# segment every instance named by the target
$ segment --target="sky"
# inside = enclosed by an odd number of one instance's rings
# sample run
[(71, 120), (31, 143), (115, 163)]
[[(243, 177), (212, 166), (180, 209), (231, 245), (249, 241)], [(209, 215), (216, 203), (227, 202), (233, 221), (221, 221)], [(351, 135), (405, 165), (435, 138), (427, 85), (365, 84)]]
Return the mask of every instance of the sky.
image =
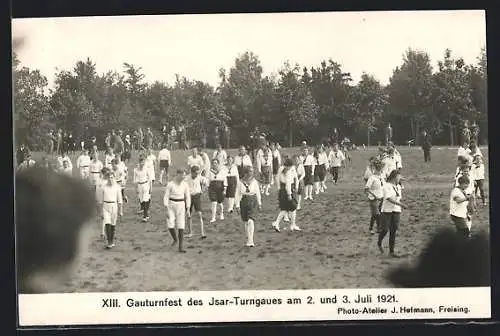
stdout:
[(123, 63), (127, 62), (141, 67), (147, 82), (161, 81), (174, 84), (175, 74), (207, 82), (215, 86), (220, 82), (218, 74), (220, 68), (229, 69), (237, 56), (246, 51), (253, 51), (260, 59), (265, 75), (276, 73), (286, 61), (308, 67), (319, 66), (321, 61), (331, 59), (341, 64), (343, 71), (350, 72), (354, 81), (358, 82), (363, 72), (371, 74), (383, 84), (387, 84), (394, 68), (402, 63), (403, 54), (409, 48), (426, 51), (430, 55), (434, 68), (443, 57), (445, 48), (451, 48), (453, 56), (462, 57), (466, 63), (476, 63), (480, 50), (486, 43), (485, 11), (338, 12), (318, 13), (228, 14), (137, 16), (17, 19), (12, 21), (12, 37), (25, 36), (24, 46), (18, 52), (21, 65), (40, 70), (52, 86), (56, 69), (71, 70), (78, 60), (84, 60), (88, 57), (95, 62), (98, 73), (104, 73), (110, 70), (123, 71)]

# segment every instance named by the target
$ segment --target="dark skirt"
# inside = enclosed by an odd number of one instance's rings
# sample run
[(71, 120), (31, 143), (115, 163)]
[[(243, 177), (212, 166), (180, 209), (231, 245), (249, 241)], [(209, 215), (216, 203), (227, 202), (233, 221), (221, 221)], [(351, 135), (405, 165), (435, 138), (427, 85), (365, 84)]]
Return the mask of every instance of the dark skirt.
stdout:
[(236, 176), (227, 176), (227, 185), (225, 198), (234, 198), (235, 196), (237, 183), (237, 179)]
[(279, 207), (281, 211), (295, 211), (297, 208), (297, 203), (295, 195), (296, 194), (292, 192), (292, 199), (290, 200), (289, 201), (288, 197), (284, 184), (281, 184), (278, 195)]
[(224, 199), (224, 185), (223, 181), (211, 181), (209, 185), (208, 192), (209, 198), (211, 202), (213, 202), (222, 203)]
[(304, 183), (303, 179), (299, 181), (298, 189), (297, 190), (297, 194), (299, 195), (303, 195), (304, 191)]
[(193, 211), (197, 212), (201, 212), (202, 211), (201, 204), (201, 193), (199, 193), (197, 194), (191, 195), (191, 201), (190, 210), (189, 208), (190, 213), (193, 213)]
[(241, 200), (240, 203), (240, 211), (241, 219), (246, 222), (250, 219), (255, 220), (255, 218), (257, 211), (258, 206), (257, 197), (254, 195), (243, 195)]
[(262, 166), (261, 169), (262, 169), (261, 174), (261, 183), (264, 184), (270, 184), (271, 182), (272, 177), (271, 172), (272, 174), (271, 167), (269, 166)]
[(272, 164), (272, 173), (273, 175), (277, 175), (278, 174), (279, 166), (278, 158), (277, 157), (273, 157)]
[(324, 181), (326, 176), (326, 168), (325, 164), (320, 164), (322, 165), (318, 165), (315, 167), (314, 176), (314, 180), (315, 182)]
[(313, 185), (314, 180), (312, 172), (312, 166), (311, 166), (307, 165), (309, 166), (304, 166), (305, 174), (304, 180), (304, 184), (307, 186), (308, 185)]

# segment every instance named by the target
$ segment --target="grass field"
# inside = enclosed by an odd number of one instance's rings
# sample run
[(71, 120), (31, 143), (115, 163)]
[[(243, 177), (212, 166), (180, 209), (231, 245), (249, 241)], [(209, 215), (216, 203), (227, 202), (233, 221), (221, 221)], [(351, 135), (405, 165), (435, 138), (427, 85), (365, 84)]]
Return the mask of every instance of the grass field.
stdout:
[[(351, 152), (352, 162), (342, 171), (340, 184), (334, 185), (329, 180), (327, 192), (316, 196), (314, 201), (306, 201), (296, 217), (302, 232), (274, 232), (271, 225), (278, 212), (276, 191), (264, 198), (263, 207), (256, 221), (255, 240), (256, 248), (245, 247), (244, 227), (237, 214), (226, 214), (225, 220), (210, 224), (210, 208), (206, 194), (203, 202), (205, 227), (208, 238), (201, 241), (196, 216), (194, 220), (194, 237), (185, 241), (187, 253), (181, 255), (171, 245), (171, 238), (166, 227), (165, 210), (162, 202), (163, 187), (157, 183), (153, 188), (151, 220), (144, 224), (137, 213), (138, 205), (133, 186), (129, 183), (127, 190), (130, 202), (124, 205), (124, 217), (118, 224), (116, 246), (113, 250), (105, 250), (103, 241), (99, 237), (100, 223), (94, 225), (92, 242), (73, 280), (61, 292), (154, 291), (247, 290), (393, 287), (384, 278), (384, 273), (390, 268), (401, 263), (414, 261), (435, 229), (452, 225), (448, 219), (449, 195), (456, 164), (456, 149), (433, 148), (431, 163), (424, 163), (421, 149), (402, 147), (404, 185), (403, 200), (410, 207), (403, 212), (396, 242), (396, 251), (402, 258), (394, 259), (379, 253), (376, 244), (376, 236), (368, 233), (369, 207), (362, 189), (362, 175), (368, 158), (377, 151), (374, 147)], [(489, 207), (481, 207), (473, 219), (473, 231), (482, 230), (489, 232)], [(185, 165), (187, 153), (175, 151), (172, 155), (174, 168)], [(130, 176), (138, 157), (134, 157), (128, 168)], [(487, 170), (487, 149), (483, 148), (485, 164)], [(282, 154), (292, 153), (291, 149), (283, 149)]]

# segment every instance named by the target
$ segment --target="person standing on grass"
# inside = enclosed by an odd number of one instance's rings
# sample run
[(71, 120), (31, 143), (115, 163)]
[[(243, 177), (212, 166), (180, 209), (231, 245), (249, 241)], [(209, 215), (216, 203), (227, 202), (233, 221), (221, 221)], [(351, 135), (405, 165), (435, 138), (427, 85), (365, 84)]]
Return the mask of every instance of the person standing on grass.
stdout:
[(470, 221), (469, 204), (473, 199), (473, 195), (467, 192), (469, 188), (471, 181), (467, 175), (462, 175), (457, 180), (457, 185), (452, 189), (450, 197), (450, 217), (456, 228), (458, 234), (463, 237), (466, 238), (470, 237), (470, 231), (471, 227), (469, 225)]
[(373, 156), (369, 158), (368, 163), (365, 169), (363, 176), (364, 183), (366, 184), (369, 178), (373, 175), (375, 170), (374, 165), (374, 163), (377, 158), (374, 156)]
[(397, 169), (396, 162), (396, 161), (393, 154), (389, 148), (387, 148), (384, 153), (384, 155), (382, 159), (382, 161), (384, 164), (384, 170), (383, 174), (384, 178), (387, 178), (392, 171)]
[(329, 154), (328, 158), (329, 164), (331, 170), (330, 172), (332, 176), (334, 184), (338, 184), (340, 170), (343, 165), (345, 161), (345, 157), (343, 153), (339, 148), (338, 144), (336, 143), (335, 143), (332, 150)]
[(18, 169), (18, 171), (29, 169), (30, 167), (34, 167), (36, 164), (36, 162), (32, 159), (31, 154), (32, 153), (27, 152), (24, 157), (24, 159), (19, 165), (17, 169)]
[(62, 154), (57, 157), (57, 166), (56, 170), (60, 171), (63, 169), (64, 163), (65, 162), (67, 162), (67, 166), (72, 172), (73, 166), (71, 160), (67, 153), (68, 152), (62, 152)]
[(201, 168), (201, 175), (203, 176), (207, 176), (211, 168), (211, 161), (207, 153), (206, 154), (206, 149), (202, 149), (204, 150), (201, 150), (200, 155), (202, 157), (203, 161), (203, 165)]
[[(485, 172), (485, 168), (482, 157), (476, 154), (473, 160), (473, 164), (471, 174), (473, 178), (474, 182), (474, 193), (476, 196), (480, 196), (482, 201), (482, 205), (486, 205), (486, 197), (484, 189)], [(478, 195), (478, 190), (480, 194)]]
[(267, 145), (263, 148), (259, 149), (257, 156), (257, 166), (261, 181), (261, 188), (262, 188), (261, 192), (267, 196), (269, 196), (270, 192), (272, 177), (272, 168), (273, 158), (271, 150)]
[(223, 202), (226, 191), (227, 185), (227, 171), (225, 167), (219, 163), (217, 159), (213, 159), (212, 162), (212, 167), (207, 176), (209, 182), (208, 195), (211, 202), (211, 218), (210, 223), (214, 223), (216, 221), (217, 205), (220, 209), (220, 220), (224, 220), (224, 207)]
[(372, 173), (368, 178), (365, 185), (364, 190), (368, 197), (370, 208), (371, 216), (369, 226), (369, 230), (372, 235), (374, 232), (373, 227), (376, 222), (376, 232), (380, 234), (381, 223), (380, 214), (383, 196), (384, 196), (384, 180), (382, 176), (383, 164), (380, 160), (374, 160), (372, 164), (373, 169)]
[(402, 157), (400, 153), (395, 146), (393, 142), (389, 142), (388, 150), (389, 156), (391, 156), (394, 161), (395, 167), (396, 169), (400, 170), (403, 168), (402, 163)]
[(257, 210), (262, 208), (261, 193), (259, 184), (253, 176), (253, 167), (248, 166), (244, 168), (243, 177), (239, 182), (236, 189), (236, 209), (240, 214), (241, 218), (244, 223), (247, 241), (246, 244), (247, 247), (254, 247), (254, 240), (255, 222)]
[(279, 184), (277, 182), (278, 171), (281, 166), (282, 163), (281, 156), (280, 152), (276, 145), (276, 143), (271, 143), (270, 147), (271, 149), (273, 159), (272, 160), (272, 164), (273, 172), (272, 170), (273, 178), (270, 185), (273, 185), (276, 181), (277, 187), (278, 188), (279, 188)]
[(478, 156), (483, 157), (482, 153), (479, 147), (478, 147), (476, 142), (472, 141), (469, 146), (469, 153), (470, 157), (475, 158), (473, 157)]
[(112, 170), (115, 180), (115, 181), (120, 188), (120, 190), (122, 197), (122, 201), (127, 204), (128, 200), (125, 194), (125, 189), (127, 178), (127, 173), (126, 166), (122, 163), (124, 162), (120, 161), (119, 156), (112, 161)]
[(474, 212), (476, 208), (476, 202), (474, 190), (473, 179), (471, 175), (471, 167), (467, 159), (462, 158), (460, 161), (459, 166), (455, 175), (454, 187), (458, 187), (459, 183), (458, 181), (460, 177), (464, 176), (469, 179), (469, 183), (464, 191), (466, 195), (471, 195), (467, 206), (468, 214), (467, 212), (466, 223), (470, 231), (472, 224), (472, 220), (471, 216)]
[(303, 163), (304, 168), (305, 172), (304, 182), (305, 188), (305, 195), (304, 200), (313, 200), (313, 192), (314, 172), (316, 164), (316, 160), (313, 155), (309, 152), (309, 148), (305, 147), (303, 151), (304, 158)]
[(225, 196), (228, 202), (228, 213), (232, 213), (234, 209), (236, 188), (238, 184), (239, 178), (239, 174), (238, 169), (234, 162), (234, 158), (232, 156), (228, 156), (227, 161), (226, 167), (227, 173), (227, 183), (226, 194)]
[(315, 170), (315, 180), (316, 194), (325, 192), (327, 188), (326, 183), (326, 173), (328, 168), (328, 157), (324, 148), (321, 144), (317, 149), (317, 154), (316, 152), (317, 160), (317, 166)]
[(422, 133), (422, 149), (424, 153), (424, 162), (430, 162), (431, 160), (431, 156), (432, 140), (430, 134), (429, 135), (425, 129)]
[(102, 211), (102, 219), (105, 230), (105, 236), (107, 241), (106, 250), (115, 247), (115, 237), (117, 218), (123, 216), (123, 208), (121, 186), (115, 182), (113, 170), (107, 169), (104, 177), (105, 181), (99, 189), (100, 195), (99, 199)]
[(216, 159), (222, 164), (226, 163), (227, 159), (227, 152), (223, 149), (221, 144), (219, 143), (216, 144), (216, 149), (213, 153), (212, 159)]
[(191, 150), (192, 151), (191, 155), (188, 156), (187, 161), (187, 165), (190, 169), (194, 166), (198, 166), (200, 168), (200, 172), (201, 174), (203, 167), (204, 169), (204, 162), (203, 157), (199, 154), (199, 150), (197, 146), (193, 146)]
[(171, 181), (167, 183), (163, 200), (164, 204), (167, 209), (167, 223), (168, 229), (173, 239), (172, 245), (176, 245), (178, 242), (178, 250), (181, 254), (186, 252), (183, 247), (185, 223), (186, 211), (190, 209), (191, 205), (191, 199), (188, 184), (184, 181), (185, 173), (183, 169), (178, 169), (176, 172), (175, 178)]
[(201, 239), (205, 239), (206, 235), (204, 230), (204, 226), (202, 213), (201, 198), (202, 193), (205, 189), (208, 184), (207, 178), (200, 175), (200, 169), (197, 165), (190, 168), (191, 174), (186, 180), (187, 184), (189, 188), (191, 200), (191, 204), (188, 213), (188, 229), (187, 227), (188, 234), (185, 235), (186, 238), (191, 238), (193, 233), (192, 228), (192, 217), (194, 213), (198, 214), (200, 222), (201, 234)]
[(103, 163), (105, 167), (111, 169), (112, 167), (112, 161), (115, 157), (115, 155), (112, 147), (107, 147), (104, 158), (104, 162)]
[(91, 161), (89, 165), (90, 171), (90, 179), (91, 183), (94, 187), (94, 191), (99, 181), (101, 172), (104, 167), (103, 163), (98, 159), (97, 153), (93, 153), (91, 156)]
[(387, 179), (387, 183), (384, 183), (383, 190), (383, 198), (381, 208), (381, 226), (379, 235), (377, 245), (381, 253), (385, 253), (382, 244), (383, 240), (389, 231), (389, 252), (391, 257), (397, 257), (394, 251), (395, 248), (396, 234), (400, 224), (400, 220), (401, 210), (408, 208), (405, 204), (401, 202), (402, 194), (402, 188), (400, 183), (401, 179), (401, 173), (397, 170), (393, 170), (389, 175)]
[(292, 159), (288, 158), (284, 161), (284, 166), (280, 168), (278, 175), (278, 180), (280, 184), (280, 188), (278, 194), (279, 207), (280, 211), (276, 220), (271, 224), (276, 232), (280, 232), (280, 228), (279, 226), (282, 219), (288, 214), (291, 221), (290, 231), (301, 231), (300, 227), (296, 225), (296, 211), (297, 209), (296, 192), (298, 185), (297, 175), (293, 167), (293, 163)]
[(90, 167), (91, 159), (89, 155), (88, 150), (84, 149), (81, 154), (78, 158), (76, 164), (78, 170), (79, 170), (81, 180), (82, 179), (88, 179), (90, 175)]
[(133, 181), (136, 186), (138, 198), (140, 203), (141, 209), (139, 213), (143, 213), (143, 222), (147, 222), (149, 219), (149, 211), (151, 199), (151, 170), (146, 166), (145, 162), (145, 158), (142, 154), (139, 158), (139, 162), (138, 166), (134, 170), (134, 176)]
[(169, 150), (168, 149), (168, 143), (163, 141), (162, 148), (158, 153), (159, 167), (160, 174), (159, 178), (159, 182), (162, 186), (163, 184), (163, 177), (165, 173), (166, 178), (166, 182), (168, 182), (168, 171), (169, 167), (171, 164), (171, 154)]
[[(295, 161), (295, 169), (297, 181), (296, 182), (296, 194), (297, 206), (297, 210), (301, 210), (301, 205), (302, 199), (304, 192), (304, 184), (305, 170), (303, 165), (303, 161), (301, 159), (298, 155), (296, 155), (291, 159)], [(286, 222), (286, 217), (285, 220)]]
[(130, 161), (132, 153), (133, 145), (131, 141), (130, 136), (131, 135), (127, 134), (123, 143), (123, 148), (122, 161), (126, 163), (127, 163)]
[(239, 149), (239, 153), (235, 158), (235, 164), (238, 168), (239, 176), (241, 179), (243, 175), (243, 168), (246, 166), (253, 166), (251, 158), (247, 153), (245, 146), (241, 146)]
[(155, 181), (155, 171), (156, 161), (157, 159), (153, 152), (152, 148), (148, 147), (146, 151), (145, 162), (146, 167), (150, 172), (149, 177), (150, 175), (150, 185), (151, 183), (150, 189), (152, 192), (153, 188), (153, 184)]

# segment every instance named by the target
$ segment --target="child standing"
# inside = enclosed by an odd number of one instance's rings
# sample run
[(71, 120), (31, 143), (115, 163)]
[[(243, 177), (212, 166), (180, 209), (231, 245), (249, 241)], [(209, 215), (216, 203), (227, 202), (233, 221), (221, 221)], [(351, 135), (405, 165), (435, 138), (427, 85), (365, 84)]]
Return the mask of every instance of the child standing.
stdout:
[(368, 163), (368, 164), (365, 169), (363, 176), (364, 183), (366, 184), (370, 176), (374, 174), (373, 173), (374, 169), (373, 164), (376, 158), (376, 157), (370, 157)]
[(192, 166), (190, 175), (186, 181), (189, 188), (190, 193), (191, 203), (188, 213), (188, 226), (187, 230), (189, 233), (184, 237), (188, 238), (192, 238), (192, 217), (195, 211), (198, 214), (200, 222), (201, 232), (201, 237), (202, 239), (206, 238), (202, 214), (201, 199), (201, 195), (207, 184), (207, 178), (200, 175), (200, 168), (197, 166)]
[(275, 231), (280, 232), (279, 226), (282, 219), (288, 214), (291, 221), (290, 231), (302, 231), (296, 224), (296, 208), (297, 210), (296, 192), (298, 184), (297, 174), (293, 168), (293, 163), (292, 159), (287, 158), (284, 163), (284, 166), (279, 169), (278, 176), (278, 180), (280, 184), (280, 188), (278, 193), (278, 197), (280, 212), (276, 220), (272, 224)]
[(126, 203), (125, 193), (124, 193), (126, 182), (127, 174), (125, 170), (124, 171), (123, 166), (121, 161), (118, 160), (119, 156), (117, 156), (112, 162), (112, 167), (113, 165), (112, 171), (114, 175), (116, 183), (120, 188), (120, 192), (122, 196), (122, 201)]
[(224, 208), (223, 204), (224, 198), (226, 192), (227, 184), (227, 171), (223, 165), (222, 167), (217, 159), (212, 159), (212, 167), (208, 174), (209, 186), (208, 190), (209, 198), (211, 202), (211, 207), (212, 217), (209, 223), (214, 223), (216, 220), (217, 204), (220, 209), (220, 220), (224, 220)]
[(317, 150), (316, 160), (318, 165), (315, 169), (315, 174), (316, 194), (323, 193), (327, 189), (326, 182), (326, 174), (328, 167), (328, 157), (324, 148), (323, 145), (320, 145)]
[(339, 177), (340, 170), (342, 166), (345, 161), (345, 157), (343, 153), (339, 148), (338, 144), (334, 144), (333, 148), (328, 157), (329, 164), (331, 171), (331, 173), (334, 183), (337, 184)]
[[(277, 177), (278, 171), (281, 166), (281, 156), (279, 150), (276, 145), (275, 143), (271, 143), (270, 147), (271, 149), (273, 160), (272, 159), (273, 178), (271, 182), (271, 184), (273, 184), (277, 181)], [(279, 185), (278, 183), (278, 187), (279, 189)]]
[(176, 245), (178, 242), (178, 250), (181, 254), (186, 252), (183, 247), (183, 243), (185, 224), (186, 210), (190, 209), (191, 203), (189, 188), (187, 184), (184, 180), (185, 176), (185, 172), (182, 170), (177, 170), (175, 177), (172, 181), (168, 182), (166, 188), (164, 198), (164, 204), (167, 209), (167, 223), (169, 231), (173, 239), (172, 245)]
[(300, 157), (298, 156), (294, 156), (295, 163), (295, 169), (297, 177), (297, 187), (296, 191), (297, 203), (297, 210), (301, 210), (301, 204), (304, 191), (304, 184), (305, 170)]
[(241, 218), (244, 223), (247, 240), (246, 246), (250, 247), (254, 247), (254, 242), (255, 220), (257, 209), (261, 209), (262, 206), (260, 188), (259, 184), (253, 176), (253, 167), (248, 166), (243, 169), (243, 177), (239, 182), (237, 186), (236, 199), (236, 209), (240, 212)]
[(143, 222), (147, 222), (149, 219), (149, 211), (151, 196), (151, 184), (150, 169), (146, 167), (145, 163), (145, 159), (142, 154), (139, 158), (139, 162), (138, 166), (134, 170), (134, 176), (133, 181), (136, 186), (137, 193), (141, 208), (141, 211), (143, 215)]
[(102, 217), (103, 225), (105, 228), (105, 236), (107, 240), (107, 249), (111, 249), (115, 246), (114, 241), (117, 218), (118, 216), (122, 217), (123, 215), (121, 188), (115, 181), (113, 171), (106, 169), (104, 177), (105, 181), (99, 189), (100, 195), (99, 199), (102, 209)]
[(269, 147), (265, 146), (261, 153), (257, 157), (257, 163), (258, 169), (261, 179), (262, 188), (261, 192), (267, 196), (271, 195), (270, 194), (270, 189), (272, 178), (272, 166), (273, 158), (272, 153)]
[(147, 156), (145, 158), (145, 165), (148, 170), (149, 170), (150, 184), (150, 189), (152, 192), (153, 188), (153, 184), (155, 181), (155, 174), (156, 158), (151, 147), (148, 147), (147, 151), (146, 152)]
[(235, 202), (235, 198), (236, 188), (238, 184), (239, 178), (239, 174), (238, 169), (234, 162), (234, 158), (232, 156), (228, 156), (227, 161), (226, 170), (227, 168), (227, 183), (226, 194), (225, 196), (228, 202), (228, 213), (232, 213), (234, 208)]
[(235, 157), (235, 165), (236, 165), (239, 172), (239, 177), (241, 178), (243, 174), (243, 167), (248, 166), (253, 166), (251, 158), (247, 153), (245, 146), (241, 146), (239, 150), (239, 154)]
[(158, 154), (159, 165), (159, 169), (160, 173), (159, 180), (160, 184), (163, 185), (163, 176), (166, 175), (166, 180), (168, 183), (168, 171), (169, 167), (171, 164), (171, 156), (170, 152), (167, 148), (168, 144), (164, 142), (162, 146), (162, 148)]
[(401, 202), (402, 194), (402, 190), (400, 182), (401, 180), (401, 175), (399, 170), (394, 169), (389, 175), (387, 179), (387, 183), (384, 184), (383, 189), (383, 199), (381, 207), (381, 229), (379, 235), (377, 244), (381, 253), (385, 253), (382, 247), (382, 242), (388, 232), (389, 232), (389, 252), (391, 257), (398, 257), (394, 252), (395, 245), (396, 233), (399, 227), (401, 211), (402, 207), (406, 210), (407, 206)]
[(381, 175), (383, 166), (382, 162), (377, 160), (372, 163), (373, 167), (373, 173), (368, 178), (365, 185), (365, 192), (367, 193), (370, 206), (371, 217), (370, 219), (369, 230), (372, 235), (374, 233), (373, 226), (376, 222), (376, 232), (380, 234), (380, 209), (382, 204), (382, 200), (384, 195), (383, 190), (384, 183), (383, 178)]
[(108, 147), (104, 157), (104, 167), (111, 169), (112, 167), (112, 161), (115, 157), (115, 155), (112, 147)]
[(481, 155), (476, 154), (474, 157), (472, 169), (472, 175), (474, 182), (474, 195), (478, 195), (478, 191), (479, 191), (483, 206), (486, 205), (486, 197), (484, 189), (485, 169), (483, 161)]
[(468, 205), (471, 200), (473, 196), (465, 191), (469, 188), (470, 183), (470, 179), (466, 176), (460, 176), (457, 180), (458, 186), (454, 187), (451, 192), (450, 199), (450, 217), (456, 228), (458, 234), (467, 239), (470, 235), (470, 228), (468, 224), (470, 216), (468, 212)]
[(305, 188), (305, 195), (304, 200), (309, 200), (307, 199), (313, 200), (312, 194), (313, 194), (314, 171), (316, 164), (316, 160), (313, 155), (309, 152), (309, 148), (305, 147), (303, 150), (304, 159), (303, 164), (305, 172), (304, 182)]
[(97, 153), (93, 153), (92, 156), (92, 160), (89, 165), (90, 169), (90, 178), (91, 182), (95, 190), (101, 176), (101, 172), (104, 167), (103, 163), (98, 159), (98, 157)]

